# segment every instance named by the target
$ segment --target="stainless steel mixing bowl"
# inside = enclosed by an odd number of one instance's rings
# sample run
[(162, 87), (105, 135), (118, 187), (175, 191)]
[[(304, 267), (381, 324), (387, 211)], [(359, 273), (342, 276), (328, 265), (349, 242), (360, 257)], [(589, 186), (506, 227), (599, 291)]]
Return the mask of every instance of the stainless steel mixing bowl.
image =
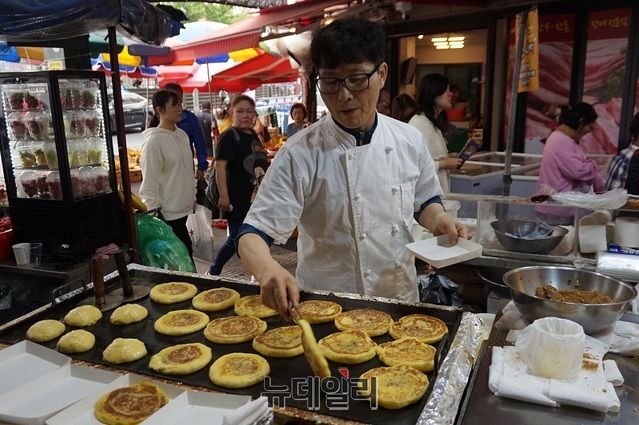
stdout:
[[(546, 317), (556, 317), (569, 319), (582, 325), (586, 334), (594, 334), (607, 330), (614, 325), (626, 310), (630, 303), (637, 295), (637, 291), (633, 286), (622, 281), (596, 272), (569, 267), (553, 266), (530, 266), (510, 270), (504, 274), (503, 280), (510, 290), (511, 296), (518, 309), (525, 319), (532, 323), (536, 319)], [(571, 289), (578, 289), (588, 291), (598, 291), (611, 297), (615, 302), (606, 304), (584, 304), (563, 302), (539, 298), (534, 295), (536, 287), (550, 285), (560, 290)]]
[(544, 238), (530, 239), (517, 238), (509, 235), (508, 233), (513, 234), (528, 235), (538, 227), (539, 223), (535, 222), (516, 220), (497, 220), (490, 223), (498, 240), (506, 250), (525, 253), (538, 254), (546, 254), (554, 249), (568, 232), (568, 230), (559, 226), (552, 226), (553, 230), (550, 236)]

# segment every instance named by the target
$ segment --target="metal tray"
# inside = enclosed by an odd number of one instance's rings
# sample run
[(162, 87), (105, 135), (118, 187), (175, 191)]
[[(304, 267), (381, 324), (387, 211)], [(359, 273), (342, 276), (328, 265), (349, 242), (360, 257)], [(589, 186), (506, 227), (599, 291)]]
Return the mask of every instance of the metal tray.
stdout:
[[(183, 336), (166, 336), (154, 332), (153, 324), (159, 317), (172, 310), (193, 308), (190, 300), (170, 305), (160, 305), (147, 298), (137, 301), (149, 310), (149, 316), (140, 323), (123, 326), (112, 325), (109, 321), (112, 311), (106, 312), (99, 322), (85, 329), (96, 335), (96, 347), (85, 353), (72, 355), (73, 358), (97, 364), (108, 365), (102, 359), (102, 351), (116, 338), (138, 338), (145, 343), (149, 354), (140, 360), (116, 366), (121, 369), (227, 393), (250, 396), (254, 398), (264, 395), (280, 407), (286, 406), (331, 416), (373, 424), (415, 424), (424, 408), (436, 377), (438, 362), (434, 372), (428, 373), (430, 384), (425, 397), (420, 402), (399, 410), (373, 409), (369, 400), (353, 400), (342, 396), (340, 391), (336, 394), (324, 387), (320, 393), (319, 381), (313, 380), (311, 370), (303, 355), (288, 359), (267, 358), (271, 368), (269, 390), (262, 383), (243, 389), (234, 390), (218, 387), (212, 383), (208, 377), (209, 366), (193, 374), (181, 376), (161, 375), (148, 368), (150, 356), (171, 345), (192, 342), (200, 342), (212, 347), (214, 359), (231, 352), (255, 353), (250, 342), (230, 345), (213, 344), (204, 338), (202, 331)], [(315, 299), (332, 300), (342, 305), (344, 311), (359, 308), (371, 308), (387, 312), (396, 320), (403, 316), (416, 313), (427, 314), (443, 320), (448, 326), (449, 336), (436, 345), (438, 352), (437, 360), (445, 357), (462, 319), (462, 310), (431, 305), (406, 303), (398, 301), (345, 294), (338, 295), (316, 291), (301, 293), (301, 300)], [(244, 296), (260, 293), (257, 285), (146, 268), (138, 269), (129, 265), (132, 285), (152, 285), (173, 281), (184, 281), (196, 285), (200, 291), (223, 286), (234, 289)], [(7, 328), (0, 330), (0, 342), (15, 343), (24, 340), (26, 331), (31, 324), (46, 318), (61, 320), (77, 303), (92, 294), (87, 294), (64, 301), (37, 315), (29, 316)], [(384, 365), (376, 358), (359, 365), (346, 365), (329, 362), (335, 383), (345, 386), (352, 385), (346, 377), (359, 377), (364, 371)], [(318, 339), (338, 331), (333, 323), (312, 325)], [(105, 277), (107, 291), (120, 285), (117, 272)], [(291, 325), (277, 317), (265, 319), (269, 328)], [(234, 315), (233, 308), (210, 314), (211, 319)], [(392, 340), (389, 334), (372, 338), (378, 343)], [(56, 339), (43, 345), (55, 349)], [(295, 394), (290, 394), (294, 384), (299, 389)]]

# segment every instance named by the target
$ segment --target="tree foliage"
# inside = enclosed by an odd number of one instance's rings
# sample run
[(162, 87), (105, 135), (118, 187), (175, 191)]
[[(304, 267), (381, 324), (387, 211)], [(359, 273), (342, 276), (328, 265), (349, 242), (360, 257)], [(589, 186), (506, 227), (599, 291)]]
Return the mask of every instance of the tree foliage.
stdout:
[(185, 13), (189, 22), (205, 19), (210, 21), (230, 24), (246, 18), (248, 9), (240, 7), (215, 3), (199, 2), (159, 2), (155, 4), (163, 4), (171, 6)]

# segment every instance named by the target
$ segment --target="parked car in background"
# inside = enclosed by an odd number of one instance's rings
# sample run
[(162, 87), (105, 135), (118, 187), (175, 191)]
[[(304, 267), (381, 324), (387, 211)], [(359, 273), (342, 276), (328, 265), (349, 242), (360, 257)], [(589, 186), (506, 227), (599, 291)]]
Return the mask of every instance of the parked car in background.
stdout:
[[(125, 128), (139, 128), (141, 132), (146, 128), (152, 115), (152, 110), (146, 98), (135, 93), (126, 91), (122, 91), (122, 101), (123, 107)], [(113, 98), (111, 93), (109, 93), (109, 105), (110, 121), (112, 132), (115, 132), (115, 111)]]

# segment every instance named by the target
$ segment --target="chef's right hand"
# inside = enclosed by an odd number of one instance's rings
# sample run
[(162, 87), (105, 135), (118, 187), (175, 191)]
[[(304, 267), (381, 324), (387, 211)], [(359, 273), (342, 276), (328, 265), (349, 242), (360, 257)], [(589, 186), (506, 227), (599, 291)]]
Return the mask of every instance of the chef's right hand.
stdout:
[(299, 293), (297, 281), (293, 275), (274, 260), (273, 263), (261, 271), (259, 278), (261, 302), (271, 308), (277, 310), (282, 317), (287, 321), (291, 320), (290, 308), (298, 306), (299, 300)]

